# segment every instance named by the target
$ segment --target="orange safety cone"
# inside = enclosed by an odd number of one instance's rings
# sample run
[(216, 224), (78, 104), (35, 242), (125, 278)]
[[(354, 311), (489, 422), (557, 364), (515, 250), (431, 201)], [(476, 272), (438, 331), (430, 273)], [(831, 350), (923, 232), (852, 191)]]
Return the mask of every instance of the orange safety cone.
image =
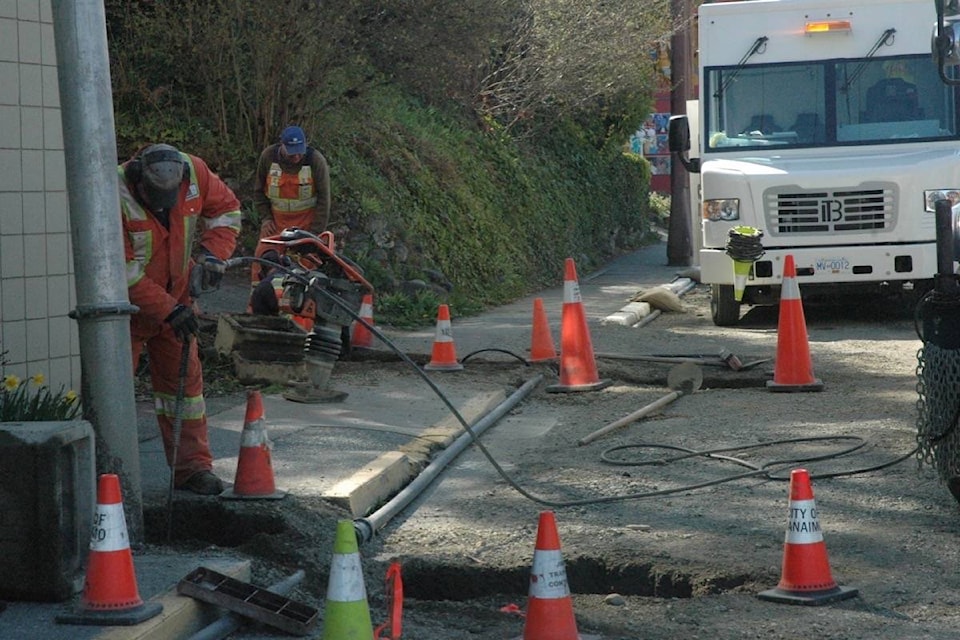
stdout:
[(518, 640), (581, 640), (587, 640), (598, 636), (581, 636), (578, 632), (554, 515), (553, 511), (542, 511), (539, 517), (537, 537), (530, 579), (528, 602), (523, 634)]
[(90, 551), (81, 601), (76, 611), (55, 617), (57, 622), (69, 624), (128, 626), (138, 624), (161, 613), (163, 605), (158, 602), (144, 603), (139, 594), (123, 509), (119, 478), (116, 474), (104, 474), (99, 477), (96, 510), (91, 531)]
[(776, 588), (764, 591), (758, 594), (759, 599), (790, 604), (818, 605), (854, 597), (858, 594), (858, 589), (838, 586), (832, 576), (818, 516), (808, 470), (798, 469), (791, 472), (790, 487), (789, 520), (785, 538), (781, 578)]
[(775, 366), (774, 379), (766, 384), (769, 390), (782, 392), (821, 391), (824, 387), (823, 382), (814, 377), (802, 304), (799, 287), (796, 281), (796, 272), (793, 255), (786, 255), (784, 262), (778, 325), (778, 339)]
[[(355, 321), (352, 328), (351, 343), (351, 347), (368, 348), (372, 347), (373, 339), (373, 335), (369, 328), (359, 321)], [(364, 294), (359, 313), (359, 318), (371, 326), (374, 326), (373, 311), (373, 298), (372, 294)]]
[(451, 325), (448, 305), (440, 304), (438, 311), (435, 339), (433, 345), (431, 361), (423, 368), (427, 370), (449, 371), (462, 370), (463, 366), (457, 361)]
[(545, 391), (557, 392), (589, 391), (603, 389), (611, 384), (610, 379), (600, 380), (597, 371), (592, 344), (582, 303), (574, 259), (567, 258), (565, 264), (564, 291), (561, 324), (560, 375), (559, 384), (548, 386)]
[(264, 426), (264, 411), (261, 393), (255, 389), (247, 392), (247, 404), (244, 424), (241, 436), (241, 445), (233, 487), (227, 489), (219, 495), (225, 499), (279, 499), (284, 497), (286, 492), (276, 490), (271, 458), (271, 444)]
[(364, 575), (359, 554), (356, 532), (352, 520), (344, 519), (337, 522), (333, 555), (330, 566), (326, 599), (322, 640), (373, 640), (374, 634), (364, 581)]
[(529, 361), (534, 363), (552, 361), (557, 359), (557, 354), (550, 328), (544, 308), (543, 298), (534, 298), (532, 335)]

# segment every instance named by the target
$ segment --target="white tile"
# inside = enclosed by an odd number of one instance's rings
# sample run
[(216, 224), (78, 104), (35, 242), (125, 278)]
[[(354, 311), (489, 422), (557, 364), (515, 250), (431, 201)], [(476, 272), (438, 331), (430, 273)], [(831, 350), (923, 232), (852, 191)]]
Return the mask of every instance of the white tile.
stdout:
[(18, 21), (17, 27), (19, 42), (19, 61), (22, 63), (30, 63), (39, 64), (42, 62), (41, 39), (41, 31), (39, 22), (30, 22)]
[(47, 364), (49, 368), (50, 374), (48, 378), (48, 385), (54, 393), (60, 392), (61, 388), (65, 391), (73, 390), (79, 392), (79, 385), (74, 385), (71, 379), (72, 367), (69, 359), (65, 357), (60, 358), (54, 357), (51, 344), (51, 354)]
[(17, 18), (17, 0), (0, 0), (0, 18)]
[(40, 234), (23, 235), (24, 259), (24, 275), (28, 277), (35, 276), (46, 276), (46, 247), (44, 235)]
[(17, 64), (12, 62), (0, 62), (0, 104), (11, 105), (17, 105), (19, 101), (19, 93), (18, 89), (19, 79), (19, 70)]
[[(6, 351), (6, 359), (9, 364), (14, 364), (26, 362), (26, 321), (15, 321), (0, 323), (0, 351)], [(14, 373), (8, 368), (7, 373)]]
[(41, 24), (40, 28), (41, 36), (41, 59), (43, 65), (56, 66), (57, 62), (55, 41), (53, 24)]
[[(50, 358), (60, 358), (70, 356), (70, 326), (74, 321), (66, 316), (60, 316), (58, 317), (51, 317), (49, 322), (50, 330)], [(69, 376), (68, 372), (65, 376)]]
[[(49, 324), (45, 316), (34, 320), (27, 319), (26, 323), (27, 339), (27, 361), (47, 360), (49, 357)], [(48, 375), (48, 371), (44, 371), (44, 375)]]
[(40, 0), (40, 18), (41, 22), (46, 23), (53, 23), (53, 14), (51, 4), (51, 0)]
[(17, 2), (18, 8), (17, 17), (22, 20), (38, 22), (40, 18), (40, 9), (38, 0), (18, 0)]
[(24, 278), (10, 278), (8, 279), (2, 279), (3, 285), (2, 296), (0, 296), (0, 322), (7, 322), (21, 320), (25, 320), (25, 299)]
[[(47, 233), (46, 238), (47, 266), (47, 274), (52, 277), (59, 276), (66, 277), (69, 272), (68, 234), (63, 233), (51, 234)], [(68, 295), (68, 282), (64, 281), (64, 294)]]
[(58, 76), (56, 67), (48, 66), (41, 66), (43, 103), (44, 107), (60, 107)]
[(17, 27), (18, 23), (12, 19), (0, 18), (0, 61), (19, 62), (18, 43), (18, 32)]
[(20, 64), (19, 69), (20, 95), (20, 106), (42, 106), (42, 67), (38, 64)]
[(44, 177), (43, 152), (38, 149), (24, 149), (21, 153), (22, 179), (22, 190), (26, 192), (31, 191), (39, 192), (43, 191)]
[(29, 277), (25, 279), (25, 290), (29, 294), (25, 296), (25, 316), (28, 321), (47, 317), (48, 311), (46, 293), (46, 278), (42, 277)]
[(23, 236), (17, 235), (0, 236), (0, 277), (7, 278), (20, 278), (24, 277), (24, 259)]
[(69, 301), (69, 278), (65, 275), (60, 276), (51, 276), (47, 278), (47, 295), (48, 299), (47, 304), (48, 313), (51, 317), (58, 316), (66, 316), (70, 310)]
[(50, 191), (60, 191), (66, 189), (66, 181), (65, 156), (63, 150), (52, 150), (44, 152), (44, 189)]
[(43, 116), (44, 148), (48, 150), (62, 150), (64, 147), (63, 142), (61, 112), (59, 108), (43, 108)]
[(22, 194), (19, 192), (0, 192), (0, 235), (18, 235), (23, 233), (23, 217)]
[(45, 201), (44, 192), (27, 192), (23, 193), (23, 234), (43, 234), (46, 232), (45, 219)]
[(21, 144), (19, 147), (26, 150), (42, 150), (44, 146), (43, 117), (43, 109), (39, 106), (20, 107), (21, 139)]
[(20, 191), (22, 187), (21, 171), (22, 171), (20, 150), (14, 150), (0, 149), (0, 192), (11, 191)]
[(20, 108), (16, 106), (10, 106), (0, 105), (0, 147), (15, 149), (21, 147), (20, 140)]
[(70, 229), (69, 227), (67, 197), (67, 193), (63, 191), (49, 192), (45, 192), (46, 228), (47, 233), (68, 233)]

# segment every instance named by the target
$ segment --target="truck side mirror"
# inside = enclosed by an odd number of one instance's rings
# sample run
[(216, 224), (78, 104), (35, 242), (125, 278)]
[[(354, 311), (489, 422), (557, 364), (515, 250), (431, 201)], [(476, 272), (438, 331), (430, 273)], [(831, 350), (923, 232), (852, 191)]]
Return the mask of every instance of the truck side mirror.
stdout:
[(668, 133), (668, 148), (672, 154), (676, 154), (681, 163), (688, 172), (695, 173), (700, 173), (700, 163), (699, 158), (690, 159), (688, 153), (690, 149), (690, 138), (689, 121), (686, 115), (675, 115), (670, 117)]

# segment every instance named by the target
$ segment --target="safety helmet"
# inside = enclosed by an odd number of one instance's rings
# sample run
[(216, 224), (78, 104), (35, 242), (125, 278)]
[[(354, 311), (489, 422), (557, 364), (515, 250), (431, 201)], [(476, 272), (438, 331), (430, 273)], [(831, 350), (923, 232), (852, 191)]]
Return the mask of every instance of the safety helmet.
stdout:
[(159, 143), (148, 146), (139, 155), (141, 182), (144, 188), (147, 203), (151, 208), (167, 210), (172, 209), (177, 203), (180, 187), (184, 177), (185, 163), (181, 154), (176, 148), (168, 144)]

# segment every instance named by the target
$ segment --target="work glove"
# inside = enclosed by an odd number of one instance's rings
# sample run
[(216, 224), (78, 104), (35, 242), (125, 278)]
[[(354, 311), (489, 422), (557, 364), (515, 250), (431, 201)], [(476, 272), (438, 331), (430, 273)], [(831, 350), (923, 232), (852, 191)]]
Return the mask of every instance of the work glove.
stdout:
[(197, 259), (197, 263), (202, 266), (201, 285), (202, 291), (206, 292), (218, 290), (222, 281), (226, 268), (225, 262), (208, 253), (205, 253)]
[(170, 325), (178, 339), (184, 342), (188, 340), (192, 337), (199, 334), (199, 322), (192, 309), (182, 304), (177, 304), (171, 313), (163, 320)]

